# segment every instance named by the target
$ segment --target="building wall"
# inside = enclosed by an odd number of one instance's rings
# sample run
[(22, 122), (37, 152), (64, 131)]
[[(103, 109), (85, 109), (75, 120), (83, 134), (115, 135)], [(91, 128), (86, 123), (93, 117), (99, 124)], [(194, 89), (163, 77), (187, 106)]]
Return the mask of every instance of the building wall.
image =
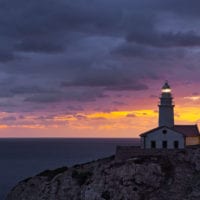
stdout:
[(199, 136), (194, 136), (196, 137), (186, 137), (186, 145), (195, 145), (200, 144), (200, 140)]
[(145, 147), (145, 139), (146, 138), (142, 137), (140, 139), (140, 146), (143, 150)]
[[(156, 143), (156, 149), (161, 149), (163, 148), (162, 143), (163, 141), (167, 141), (167, 149), (174, 149), (174, 141), (178, 141), (179, 145), (180, 150), (181, 149), (185, 148), (185, 137), (183, 135), (172, 130), (167, 128), (160, 128), (162, 129), (155, 130), (155, 131), (148, 134), (143, 138), (143, 148), (151, 149), (151, 141), (155, 141)], [(164, 131), (168, 131), (166, 133), (162, 132)]]

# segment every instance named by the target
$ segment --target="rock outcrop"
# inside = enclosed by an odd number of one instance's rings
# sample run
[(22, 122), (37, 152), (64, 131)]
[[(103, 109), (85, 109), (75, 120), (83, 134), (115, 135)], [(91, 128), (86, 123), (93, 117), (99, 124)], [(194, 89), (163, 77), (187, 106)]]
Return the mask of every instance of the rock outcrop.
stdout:
[(191, 149), (183, 150), (173, 154), (151, 155), (145, 155), (135, 156), (129, 159), (122, 161), (116, 161), (114, 156), (84, 164), (74, 166), (69, 168), (65, 167), (54, 170), (47, 170), (35, 176), (20, 182), (7, 196), (6, 200), (200, 200), (200, 147)]

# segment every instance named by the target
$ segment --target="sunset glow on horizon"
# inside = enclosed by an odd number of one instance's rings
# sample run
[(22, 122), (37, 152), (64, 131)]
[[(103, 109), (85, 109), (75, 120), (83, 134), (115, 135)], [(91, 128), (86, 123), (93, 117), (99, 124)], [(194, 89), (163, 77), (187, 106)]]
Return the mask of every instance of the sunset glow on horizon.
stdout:
[[(84, 110), (76, 110), (68, 113), (64, 111), (60, 113), (56, 113), (52, 110), (37, 113), (37, 112), (31, 114), (27, 113), (23, 114), (3, 112), (0, 113), (0, 120), (4, 122), (0, 124), (1, 137), (66, 137), (73, 138), (80, 137), (107, 138), (114, 137), (118, 138), (127, 137), (139, 137), (140, 134), (152, 128), (158, 127), (158, 107), (159, 95), (161, 92), (161, 86), (160, 89), (146, 90), (141, 92), (137, 92), (138, 99), (134, 99), (134, 94), (124, 98), (124, 96), (116, 98), (110, 102), (111, 97), (104, 101), (100, 108), (96, 110), (96, 103), (98, 102), (85, 103), (86, 109)], [(198, 99), (191, 96), (182, 96), (180, 89), (178, 92), (176, 86), (172, 86), (175, 104), (175, 124), (198, 124), (200, 117), (200, 108), (197, 106), (199, 102)], [(118, 104), (114, 107), (109, 104), (114, 102)], [(59, 111), (62, 104), (57, 106)], [(153, 93), (156, 94), (152, 99)]]

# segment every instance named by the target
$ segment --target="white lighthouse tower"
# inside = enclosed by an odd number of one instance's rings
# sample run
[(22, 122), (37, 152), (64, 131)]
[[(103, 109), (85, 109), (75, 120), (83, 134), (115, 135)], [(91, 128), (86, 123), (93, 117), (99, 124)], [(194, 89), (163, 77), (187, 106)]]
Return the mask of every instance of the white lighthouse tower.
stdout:
[(171, 89), (167, 81), (166, 81), (162, 88), (162, 91), (160, 99), (159, 110), (159, 127), (164, 126), (170, 127), (174, 127), (174, 111), (173, 98), (171, 93)]

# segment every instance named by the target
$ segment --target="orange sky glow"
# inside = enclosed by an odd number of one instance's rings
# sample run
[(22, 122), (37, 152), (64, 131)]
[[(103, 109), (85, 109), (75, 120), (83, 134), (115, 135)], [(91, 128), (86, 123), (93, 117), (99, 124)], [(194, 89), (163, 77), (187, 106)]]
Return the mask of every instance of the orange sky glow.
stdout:
[[(10, 119), (12, 123), (1, 123), (0, 126), (1, 137), (76, 137), (101, 137), (106, 138), (117, 137), (121, 138), (128, 137), (139, 137), (139, 134), (157, 126), (158, 116), (158, 109), (157, 105), (159, 100), (158, 96), (145, 98), (145, 92), (141, 96), (138, 92), (138, 99), (133, 100), (128, 98), (125, 100), (129, 103), (122, 105), (118, 105), (117, 108), (106, 111), (96, 111), (93, 109), (89, 109), (92, 104), (88, 105), (88, 109), (83, 111), (79, 111), (75, 113), (59, 114), (52, 115), (52, 117), (38, 117), (42, 115), (32, 114), (28, 114), (25, 116), (20, 118), (17, 113), (6, 113), (4, 112), (0, 113), (0, 119)], [(198, 96), (186, 96), (183, 94), (177, 92), (178, 96), (175, 97), (175, 124), (198, 124), (200, 119), (200, 109), (198, 106), (199, 100)], [(12, 121), (12, 118), (16, 120)], [(103, 104), (101, 107), (104, 108)]]

